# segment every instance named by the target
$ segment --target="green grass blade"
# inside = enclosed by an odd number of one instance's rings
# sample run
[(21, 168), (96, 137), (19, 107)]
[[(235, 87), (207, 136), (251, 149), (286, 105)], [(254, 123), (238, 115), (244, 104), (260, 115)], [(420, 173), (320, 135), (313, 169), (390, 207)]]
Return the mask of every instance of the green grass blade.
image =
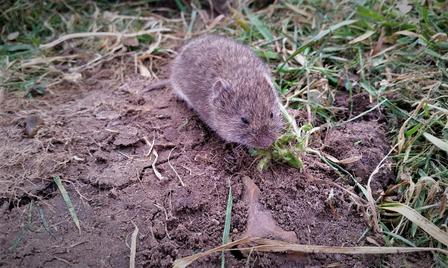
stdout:
[(311, 43), (318, 41), (327, 35), (335, 31), (340, 28), (354, 23), (358, 21), (356, 20), (346, 20), (331, 26), (328, 29), (320, 31), (319, 33), (302, 45), (302, 47), (309, 45)]
[(185, 12), (186, 8), (187, 8), (184, 3), (180, 0), (175, 0), (175, 2), (177, 6), (177, 7), (181, 12)]
[(68, 193), (63, 185), (61, 180), (59, 176), (58, 176), (53, 177), (53, 178), (58, 188), (62, 195), (63, 199), (67, 206), (72, 219), (79, 231), (79, 233), (81, 232), (80, 223), (76, 213), (75, 209), (71, 200), (68, 194)]
[(318, 41), (327, 35), (335, 31), (340, 28), (345, 26), (350, 25), (358, 21), (359, 20), (346, 20), (329, 27), (328, 29), (320, 31), (318, 34), (313, 37), (303, 44), (290, 55), (286, 60), (279, 68), (279, 70), (282, 70), (285, 64), (302, 52), (307, 46), (317, 41)]
[(403, 242), (408, 245), (412, 247), (416, 247), (416, 245), (407, 239), (401, 236), (396, 234), (389, 231), (387, 231), (383, 230), (383, 233)]
[[(224, 245), (228, 243), (230, 232), (231, 219), (231, 215), (233, 204), (232, 188), (231, 187), (230, 180), (229, 182), (229, 189), (227, 203), (225, 221), (222, 243)], [(221, 255), (221, 267), (224, 268), (225, 266), (225, 261), (224, 250)]]
[(379, 22), (384, 21), (385, 17), (376, 11), (363, 6), (358, 6), (357, 11), (358, 15), (364, 18), (367, 18), (371, 20), (372, 21)]
[(253, 24), (259, 33), (268, 41), (272, 41), (274, 38), (272, 34), (268, 28), (264, 23), (264, 22), (259, 19), (258, 17), (253, 14), (246, 8), (244, 8), (244, 10), (251, 23), (252, 24)]
[(38, 210), (41, 221), (44, 228), (52, 237), (53, 235), (53, 234), (50, 229), (43, 210), (40, 206), (38, 209)]

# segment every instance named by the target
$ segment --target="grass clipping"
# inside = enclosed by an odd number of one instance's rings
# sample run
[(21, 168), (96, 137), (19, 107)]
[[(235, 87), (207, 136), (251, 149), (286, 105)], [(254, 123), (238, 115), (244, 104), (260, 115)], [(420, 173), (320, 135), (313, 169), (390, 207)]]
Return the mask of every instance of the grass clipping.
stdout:
[(200, 258), (219, 252), (226, 250), (232, 250), (233, 247), (238, 246), (246, 245), (254, 243), (257, 246), (251, 246), (243, 248), (238, 248), (238, 250), (242, 251), (277, 252), (304, 253), (339, 254), (390, 254), (407, 253), (429, 251), (442, 253), (448, 255), (448, 251), (439, 248), (421, 247), (373, 247), (368, 246), (362, 247), (344, 247), (332, 246), (310, 245), (295, 244), (277, 240), (273, 240), (255, 237), (246, 237), (209, 250), (176, 260), (173, 264), (173, 268), (184, 268)]

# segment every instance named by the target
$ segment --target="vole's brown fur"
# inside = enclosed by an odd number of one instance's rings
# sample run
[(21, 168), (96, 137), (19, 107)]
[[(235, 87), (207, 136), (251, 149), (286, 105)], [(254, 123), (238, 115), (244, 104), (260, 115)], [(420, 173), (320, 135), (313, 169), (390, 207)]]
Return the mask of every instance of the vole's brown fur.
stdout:
[(277, 94), (271, 81), (269, 69), (254, 53), (249, 47), (227, 38), (215, 35), (207, 35), (191, 41), (182, 48), (172, 64), (169, 81), (173, 88), (175, 93), (191, 107), (209, 127), (225, 140), (259, 148), (269, 147), (278, 136), (282, 128), (282, 121)]

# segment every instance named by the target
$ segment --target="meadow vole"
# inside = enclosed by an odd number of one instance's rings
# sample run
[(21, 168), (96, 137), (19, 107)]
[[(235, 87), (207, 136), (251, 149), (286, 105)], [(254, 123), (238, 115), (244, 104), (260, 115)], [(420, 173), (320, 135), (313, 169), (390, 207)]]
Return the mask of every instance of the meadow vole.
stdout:
[(225, 37), (214, 35), (207, 35), (191, 40), (181, 49), (171, 65), (169, 81), (177, 96), (186, 102), (200, 117), (203, 121), (221, 137), (228, 142), (233, 142), (257, 148), (267, 148), (277, 139), (283, 126), (277, 94), (272, 82), (269, 69), (255, 54), (250, 48)]

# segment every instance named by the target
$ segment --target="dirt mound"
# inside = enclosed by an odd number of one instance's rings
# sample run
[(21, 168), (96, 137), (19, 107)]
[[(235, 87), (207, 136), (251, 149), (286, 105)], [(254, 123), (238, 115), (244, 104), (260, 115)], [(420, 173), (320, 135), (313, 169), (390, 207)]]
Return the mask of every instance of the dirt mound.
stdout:
[[(384, 132), (380, 124), (375, 121), (360, 121), (331, 129), (327, 133), (324, 141), (325, 147), (324, 151), (334, 156), (338, 156), (339, 159), (360, 159), (351, 163), (345, 165), (346, 169), (352, 173), (365, 186), (370, 176), (377, 166), (387, 154), (390, 149), (388, 145)], [(391, 167), (392, 163), (388, 158), (384, 165), (372, 179), (371, 187), (374, 193), (379, 194), (394, 178)]]
[[(137, 251), (137, 264), (142, 267), (168, 267), (177, 259), (221, 244), (228, 188), (227, 180), (231, 181), (234, 203), (232, 214), (231, 240), (240, 238), (246, 230), (248, 205), (245, 201), (242, 177), (249, 176), (260, 189), (260, 202), (283, 230), (294, 232), (300, 243), (327, 245), (363, 245), (367, 226), (349, 196), (331, 183), (339, 176), (313, 156), (305, 156), (303, 172), (277, 163), (263, 173), (258, 172), (251, 156), (244, 147), (224, 143), (201, 123), (195, 114), (173, 96), (169, 88), (144, 94), (140, 93), (149, 82), (130, 76), (123, 81), (90, 79), (79, 85), (61, 84), (48, 95), (29, 100), (9, 94), (4, 104), (0, 125), (1, 137), (0, 172), (1, 178), (0, 207), (0, 263), (7, 266), (35, 267), (88, 266), (124, 267), (128, 265), (130, 236), (136, 224), (139, 228)], [(373, 121), (347, 125), (341, 129), (326, 134), (327, 152), (342, 157), (363, 154), (362, 161), (347, 167), (364, 180), (374, 166), (382, 159), (387, 148), (381, 129)], [(380, 260), (363, 256), (322, 255), (296, 256), (281, 254), (253, 253), (248, 262), (256, 267), (291, 267), (342, 263), (348, 267), (376, 266)], [(65, 204), (52, 178), (57, 175), (61, 177), (73, 202), (81, 223), (80, 234), (72, 222)], [(24, 135), (25, 119), (30, 114), (37, 114), (45, 122), (32, 138)], [(238, 253), (226, 253), (226, 261), (230, 267), (244, 267), (247, 259)], [(219, 266), (220, 260), (217, 254), (194, 263), (194, 267)], [(350, 150), (342, 150), (344, 145), (351, 145)], [(186, 184), (181, 186), (179, 178)]]

